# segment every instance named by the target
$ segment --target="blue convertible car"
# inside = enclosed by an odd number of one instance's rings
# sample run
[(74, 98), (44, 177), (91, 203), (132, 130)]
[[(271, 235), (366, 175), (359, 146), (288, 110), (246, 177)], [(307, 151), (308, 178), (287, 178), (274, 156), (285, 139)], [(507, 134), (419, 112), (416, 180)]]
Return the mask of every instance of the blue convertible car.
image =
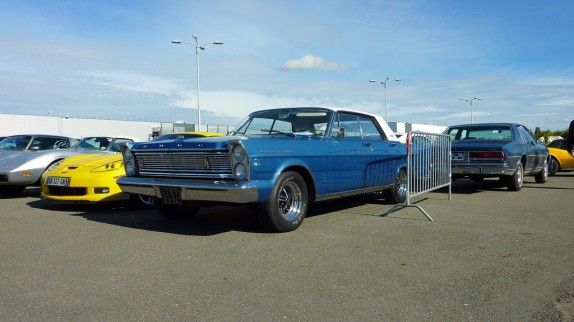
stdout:
[(228, 136), (193, 139), (180, 139), (128, 144), (122, 150), (127, 177), (118, 178), (117, 183), (124, 192), (157, 197), (156, 208), (165, 218), (180, 219), (193, 216), (201, 206), (223, 204), (254, 205), (262, 222), (273, 231), (282, 232), (294, 230), (303, 222), (309, 203), (343, 197), (361, 193), (381, 192), (386, 201), (393, 203), (403, 202), (406, 198), (406, 146), (399, 141), (382, 118), (371, 114), (332, 108), (284, 108), (258, 111), (249, 115)]

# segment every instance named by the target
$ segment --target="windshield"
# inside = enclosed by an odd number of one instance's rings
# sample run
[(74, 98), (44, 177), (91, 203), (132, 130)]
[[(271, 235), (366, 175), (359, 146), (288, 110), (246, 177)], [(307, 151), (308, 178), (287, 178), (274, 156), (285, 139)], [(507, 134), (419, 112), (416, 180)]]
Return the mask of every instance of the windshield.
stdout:
[(312, 135), (323, 136), (331, 116), (332, 111), (316, 108), (293, 108), (289, 109), (282, 109), (266, 110), (253, 113), (246, 118), (232, 133), (232, 135), (259, 136), (280, 135)]
[(71, 147), (76, 149), (97, 150), (106, 150), (108, 146), (113, 140), (112, 138), (100, 137), (86, 137), (88, 138), (84, 138), (73, 146)]
[(0, 149), (3, 150), (10, 150), (21, 151), (26, 149), (32, 137), (30, 136), (11, 136), (13, 137), (8, 137), (1, 141), (0, 144)]

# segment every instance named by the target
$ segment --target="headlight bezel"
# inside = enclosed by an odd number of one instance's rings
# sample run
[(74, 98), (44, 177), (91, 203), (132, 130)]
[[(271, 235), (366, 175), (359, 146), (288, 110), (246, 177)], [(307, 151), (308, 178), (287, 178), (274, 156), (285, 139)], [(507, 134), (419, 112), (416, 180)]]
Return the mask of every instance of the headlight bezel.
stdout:
[(133, 176), (137, 175), (137, 167), (133, 153), (129, 148), (127, 145), (122, 145), (120, 147), (123, 159), (123, 163), (125, 172), (127, 176)]
[(232, 173), (235, 180), (240, 181), (248, 181), (250, 176), (250, 168), (249, 155), (246, 149), (241, 142), (237, 141), (230, 141), (229, 144), (229, 150), (230, 156), (232, 163)]

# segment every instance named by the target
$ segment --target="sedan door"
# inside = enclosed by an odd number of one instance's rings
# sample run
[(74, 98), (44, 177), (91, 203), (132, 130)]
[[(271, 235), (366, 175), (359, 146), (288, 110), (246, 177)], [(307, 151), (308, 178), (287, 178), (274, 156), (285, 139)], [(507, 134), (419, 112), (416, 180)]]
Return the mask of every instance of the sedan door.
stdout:
[(526, 174), (540, 170), (542, 168), (548, 152), (545, 146), (537, 143), (535, 139), (525, 127), (519, 125), (517, 128), (520, 134), (521, 139), (527, 159), (527, 164), (524, 170)]
[(333, 140), (335, 148), (336, 175), (335, 180), (335, 192), (342, 192), (360, 189), (364, 187), (366, 179), (366, 167), (371, 160), (373, 153), (372, 146), (363, 140), (358, 117), (357, 115), (345, 113), (339, 113), (335, 122), (331, 130), (330, 136)]

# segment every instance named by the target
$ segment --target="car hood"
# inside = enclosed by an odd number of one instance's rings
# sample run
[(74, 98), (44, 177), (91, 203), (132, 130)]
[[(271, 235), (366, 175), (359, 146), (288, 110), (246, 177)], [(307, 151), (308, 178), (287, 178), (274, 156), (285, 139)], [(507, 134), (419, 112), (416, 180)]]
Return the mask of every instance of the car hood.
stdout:
[(101, 166), (107, 164), (115, 162), (120, 162), (123, 160), (121, 154), (101, 155), (103, 154), (88, 154), (84, 155), (74, 156), (66, 159), (62, 164), (68, 167), (86, 167), (93, 168)]
[(240, 137), (223, 136), (219, 137), (205, 137), (199, 138), (177, 139), (136, 143), (129, 147), (133, 150), (161, 150), (184, 149), (204, 149), (208, 150), (217, 149), (223, 149), (227, 148), (229, 140), (230, 141), (244, 140), (245, 138)]

